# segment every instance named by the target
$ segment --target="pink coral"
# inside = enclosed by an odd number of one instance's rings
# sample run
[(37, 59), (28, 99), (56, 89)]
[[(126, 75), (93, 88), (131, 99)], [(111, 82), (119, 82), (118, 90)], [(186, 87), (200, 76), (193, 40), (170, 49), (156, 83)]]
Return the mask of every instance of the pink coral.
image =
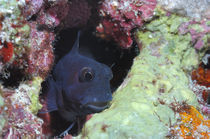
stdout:
[[(194, 43), (194, 48), (198, 49), (199, 51), (202, 47), (203, 49), (204, 43), (204, 39), (203, 41), (204, 36), (208, 33), (210, 33), (210, 27), (208, 26), (206, 21), (205, 20), (201, 21), (198, 22), (193, 20), (194, 21), (185, 22), (180, 25), (179, 29), (179, 33), (182, 34), (190, 33), (192, 40), (193, 45)], [(193, 25), (197, 25), (198, 27), (198, 29), (190, 27)]]
[(42, 120), (40, 119), (31, 112), (28, 109), (28, 107), (31, 103), (31, 101), (28, 93), (27, 90), (25, 90), (24, 86), (23, 86), (16, 90), (11, 90), (7, 89), (1, 90), (5, 93), (3, 93), (4, 101), (4, 108), (0, 109), (0, 114), (4, 115), (4, 119), (5, 117), (7, 120), (6, 124), (4, 127), (2, 133), (3, 131), (2, 137), (7, 138), (13, 138), (24, 137), (28, 136), (36, 138), (37, 137), (41, 137), (42, 130), (41, 125), (42, 127)]
[(69, 7), (68, 0), (62, 0), (50, 1), (48, 0), (43, 7), (39, 13), (38, 17), (37, 18), (37, 22), (42, 25), (46, 25), (49, 28), (54, 28), (60, 24), (61, 22), (66, 16), (69, 10)]
[(23, 13), (26, 18), (30, 18), (32, 15), (37, 14), (40, 10), (44, 2), (42, 1), (44, 0), (26, 0), (26, 5), (23, 10)]
[(139, 27), (141, 27), (144, 23), (142, 22), (149, 20), (153, 15), (153, 13), (157, 3), (156, 0), (106, 0), (102, 3), (100, 13), (103, 18), (100, 25), (97, 27), (97, 31), (103, 35), (112, 37), (119, 45), (125, 48), (129, 48), (132, 44), (133, 42), (131, 37), (131, 33), (132, 29)]
[(38, 31), (35, 23), (31, 23), (33, 24), (30, 24), (31, 28), (31, 36), (30, 34), (31, 46), (30, 51), (28, 55), (28, 68), (27, 72), (31, 74), (38, 75), (44, 78), (50, 70), (54, 59), (53, 51), (52, 48), (53, 48), (51, 44), (55, 37), (53, 33), (50, 33), (46, 31)]

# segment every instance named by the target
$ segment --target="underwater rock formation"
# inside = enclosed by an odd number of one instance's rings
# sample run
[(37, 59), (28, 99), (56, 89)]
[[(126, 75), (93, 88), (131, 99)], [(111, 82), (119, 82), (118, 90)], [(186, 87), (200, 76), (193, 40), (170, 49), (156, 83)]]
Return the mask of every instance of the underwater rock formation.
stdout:
[(42, 125), (43, 121), (35, 115), (41, 107), (41, 104), (39, 102), (39, 95), (41, 87), (41, 83), (47, 75), (53, 63), (54, 58), (52, 46), (52, 42), (54, 39), (55, 34), (46, 30), (39, 30), (37, 22), (33, 21), (29, 21), (26, 19), (39, 11), (40, 10), (33, 7), (37, 8), (42, 6), (36, 6), (40, 2), (35, 3), (31, 3), (26, 6), (26, 2), (22, 0), (20, 1), (12, 0), (8, 1), (0, 0), (0, 47), (0, 80), (1, 78), (0, 93), (1, 97), (0, 102), (0, 134), (2, 138), (13, 138), (20, 137), (33, 138), (42, 136)]
[(104, 36), (111, 37), (117, 43), (122, 47), (127, 48), (131, 47), (133, 41), (131, 37), (131, 32), (133, 29), (141, 27), (145, 21), (148, 21), (153, 15), (153, 13), (157, 3), (156, 0), (119, 0), (121, 1), (115, 0), (105, 0), (102, 4), (100, 9), (100, 13), (103, 18), (101, 22), (97, 28), (97, 31)]
[[(209, 91), (209, 69), (200, 64), (205, 52), (210, 48), (209, 41), (210, 40), (209, 1), (205, 0), (187, 0), (186, 5), (180, 0), (104, 0), (99, 3), (101, 21), (99, 25), (96, 29), (100, 36), (105, 39), (110, 38), (116, 42), (122, 48), (130, 48), (135, 40), (141, 50), (140, 55), (135, 58), (134, 63), (129, 73), (122, 84), (114, 94), (114, 98), (111, 107), (102, 113), (96, 114), (86, 123), (81, 134), (77, 138), (136, 138), (192, 137), (195, 138), (209, 138), (209, 130), (210, 126), (209, 115), (209, 105), (207, 104)], [(10, 1), (0, 0), (0, 108), (0, 138), (6, 138), (21, 137), (30, 138), (43, 137), (43, 121), (36, 115), (41, 106), (38, 98), (40, 93), (41, 84), (46, 78), (52, 67), (54, 60), (53, 48), (52, 44), (56, 36), (54, 29), (60, 26), (64, 28), (79, 27), (86, 25), (91, 15), (91, 7), (86, 0), (8, 0)], [(159, 4), (168, 11), (164, 11), (158, 6)]]
[(209, 7), (210, 5), (210, 1), (208, 0), (184, 0), (186, 1), (180, 0), (157, 0), (161, 6), (165, 9), (174, 13), (177, 13), (185, 16), (189, 16), (189, 17), (198, 19), (207, 18), (209, 19), (210, 17), (210, 11)]
[(192, 71), (191, 80), (190, 86), (191, 88), (195, 93), (197, 95), (198, 101), (201, 105), (201, 111), (202, 109), (203, 113), (210, 114), (210, 107), (209, 109), (210, 101), (210, 69), (209, 65), (210, 63), (209, 54), (209, 50), (207, 50), (203, 58), (202, 57), (202, 62), (197, 69), (195, 69)]
[[(192, 23), (191, 19), (173, 14), (168, 15), (168, 13), (156, 7), (155, 11), (157, 18), (145, 25), (145, 29), (140, 29), (136, 33), (136, 37), (141, 49), (140, 55), (136, 57), (130, 71), (122, 84), (114, 94), (112, 103), (110, 108), (99, 114), (94, 114), (92, 118), (87, 122), (80, 137), (89, 138), (150, 138), (181, 137), (204, 138), (209, 138), (210, 119), (206, 119), (208, 115), (202, 115), (197, 97), (190, 87), (189, 88), (191, 70), (198, 66), (200, 54), (196, 52), (195, 48), (197, 49), (191, 33), (180, 33), (179, 30), (183, 23)], [(204, 49), (209, 47), (208, 39), (203, 39), (203, 43), (199, 49)], [(202, 26), (202, 22), (194, 25), (192, 26)], [(206, 38), (210, 35), (206, 32), (203, 37)], [(209, 23), (205, 22), (205, 26)]]
[(1, 120), (1, 137), (7, 138), (28, 137), (33, 137), (33, 138), (42, 136), (42, 127), (43, 121), (35, 115), (41, 107), (40, 102), (39, 104), (38, 99), (39, 91), (41, 86), (40, 86), (42, 79), (37, 77), (31, 82), (22, 83), (18, 88), (14, 90), (12, 89), (1, 88), (1, 95), (2, 95), (4, 99), (4, 103), (2, 107), (0, 108)]

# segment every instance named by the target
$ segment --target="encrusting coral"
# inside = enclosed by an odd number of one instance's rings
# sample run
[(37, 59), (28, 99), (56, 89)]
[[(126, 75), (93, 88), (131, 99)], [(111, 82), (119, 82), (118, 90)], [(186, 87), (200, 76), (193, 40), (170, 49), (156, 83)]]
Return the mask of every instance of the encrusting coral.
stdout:
[[(27, 12), (23, 10), (27, 7), (24, 0), (19, 1), (13, 0), (8, 1), (0, 0), (0, 43), (0, 71), (2, 82), (0, 88), (1, 101), (0, 110), (0, 115), (1, 119), (0, 128), (1, 137), (7, 138), (26, 137), (26, 138), (33, 137), (42, 137), (42, 125), (43, 121), (35, 115), (41, 107), (41, 105), (39, 102), (39, 94), (41, 86), (41, 83), (47, 75), (53, 63), (54, 55), (53, 57), (52, 42), (54, 39), (54, 33), (44, 30), (39, 30), (36, 22), (27, 20), (27, 17), (30, 17), (38, 11), (29, 11), (34, 9), (30, 7)], [(16, 78), (22, 76), (20, 80)], [(12, 73), (16, 71), (16, 74)], [(27, 79), (26, 81), (21, 81)]]
[(136, 28), (142, 27), (142, 26), (146, 20), (147, 22), (152, 17), (157, 3), (156, 0), (119, 0), (121, 1), (115, 0), (106, 0), (101, 4), (100, 13), (102, 17), (102, 20), (97, 28), (97, 30), (101, 36), (111, 37), (117, 43), (121, 46), (125, 48), (130, 48), (133, 42), (131, 34), (131, 31)]
[[(146, 24), (144, 29), (139, 29), (136, 34), (141, 51), (140, 55), (136, 57), (130, 71), (122, 84), (114, 94), (114, 98), (110, 108), (99, 114), (94, 114), (92, 118), (87, 122), (80, 137), (87, 138), (142, 138), (163, 138), (167, 137), (171, 138), (175, 137), (194, 138), (209, 138), (209, 120), (206, 120), (206, 115), (202, 115), (199, 106), (200, 106), (196, 96), (189, 86), (190, 82), (190, 71), (199, 65), (199, 55), (196, 51), (194, 45), (196, 44), (193, 39), (192, 34), (188, 33), (180, 33), (180, 27), (186, 23), (191, 23), (191, 19), (174, 14), (165, 12), (158, 7), (155, 10), (156, 19)], [(208, 47), (208, 39), (203, 39), (203, 42), (199, 48), (200, 49), (204, 49)], [(202, 22), (197, 22), (196, 26), (202, 26)], [(208, 34), (207, 32), (202, 35), (207, 38)]]
[[(207, 6), (209, 2), (202, 0), (198, 4), (197, 0), (187, 1), (187, 5), (192, 5), (187, 10), (184, 4), (179, 11), (180, 0), (173, 1), (167, 6), (164, 5), (170, 0), (104, 0), (99, 3), (100, 19), (99, 24), (96, 28), (98, 36), (107, 39), (111, 38), (122, 48), (130, 48), (135, 40), (141, 51), (141, 52), (135, 59), (132, 67), (124, 81), (113, 95), (114, 99), (110, 108), (98, 114), (94, 114), (92, 118), (86, 123), (81, 134), (77, 138), (152, 138), (179, 137), (188, 138), (209, 138), (209, 107), (207, 103), (209, 92), (209, 68), (200, 63), (205, 53), (209, 48), (210, 24)], [(8, 0), (10, 1), (0, 0), (0, 112), (0, 136), (3, 138), (14, 138), (19, 137), (32, 138), (47, 137), (43, 133), (43, 121), (36, 115), (38, 111), (42, 106), (39, 102), (39, 96), (42, 83), (49, 73), (53, 65), (54, 59), (53, 48), (52, 44), (56, 36), (54, 29), (58, 27), (68, 28), (85, 26), (92, 14), (91, 8), (89, 1), (81, 0)], [(191, 13), (194, 5), (199, 5), (203, 2), (207, 4), (202, 6), (195, 13)], [(160, 4), (166, 9), (171, 11), (165, 11), (158, 5)], [(18, 75), (22, 78), (17, 79)]]
[[(14, 137), (24, 137), (28, 138), (45, 136), (42, 133), (42, 125), (43, 121), (39, 118), (36, 115), (41, 106), (38, 99), (41, 87), (41, 83), (45, 80), (52, 67), (54, 60), (53, 48), (52, 44), (55, 39), (55, 34), (54, 29), (62, 24), (66, 27), (72, 26), (76, 27), (87, 23), (88, 18), (84, 19), (79, 16), (82, 15), (75, 11), (75, 16), (80, 17), (81, 21), (82, 22), (75, 22), (72, 20), (64, 21), (64, 18), (68, 15), (73, 13), (69, 13), (73, 5), (77, 4), (77, 1), (72, 1), (71, 3), (67, 0), (14, 0), (7, 1), (3, 0), (0, 0), (0, 77), (1, 81), (0, 90), (0, 119), (0, 133), (1, 137), (9, 138)], [(82, 7), (87, 7), (87, 4), (84, 0), (80, 7), (78, 6), (75, 10), (82, 10)], [(73, 18), (71, 14), (70, 18)]]

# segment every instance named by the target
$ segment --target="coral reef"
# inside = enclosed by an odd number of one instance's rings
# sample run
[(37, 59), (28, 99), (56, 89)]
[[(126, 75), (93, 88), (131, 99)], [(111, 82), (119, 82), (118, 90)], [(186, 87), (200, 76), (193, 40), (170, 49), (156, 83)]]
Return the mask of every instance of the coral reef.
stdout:
[[(209, 120), (205, 120), (205, 115), (200, 114), (199, 106), (200, 106), (196, 96), (189, 86), (190, 80), (189, 81), (190, 71), (198, 65), (199, 61), (199, 55), (192, 45), (193, 39), (190, 33), (183, 34), (179, 33), (179, 27), (185, 22), (190, 22), (190, 18), (178, 16), (175, 14), (168, 14), (157, 7), (155, 11), (158, 18), (145, 25), (145, 29), (137, 31), (136, 35), (141, 48), (141, 54), (134, 59), (134, 63), (127, 77), (114, 94), (114, 96), (111, 107), (107, 110), (99, 114), (94, 114), (92, 118), (87, 122), (80, 137), (87, 138), (151, 138), (177, 137), (200, 138), (208, 138), (209, 134)], [(205, 39), (202, 47), (207, 48), (208, 39)], [(203, 36), (206, 37), (207, 33)]]
[(42, 79), (40, 78), (35, 78), (32, 82), (28, 83), (22, 84), (15, 90), (2, 88), (1, 91), (2, 91), (2, 95), (4, 98), (4, 104), (2, 108), (1, 106), (0, 113), (2, 115), (6, 122), (4, 123), (4, 127), (2, 131), (2, 137), (6, 138), (23, 137), (41, 137), (42, 130), (41, 126), (43, 122), (41, 122), (43, 121), (34, 115), (35, 114), (38, 112), (36, 111), (41, 108), (41, 106), (38, 102), (38, 97), (39, 91), (41, 86), (40, 86)]
[(97, 28), (97, 30), (100, 34), (100, 36), (103, 36), (110, 37), (115, 40), (116, 44), (117, 43), (124, 48), (128, 48), (132, 45), (133, 41), (131, 37), (131, 31), (134, 29), (143, 25), (143, 22), (147, 21), (152, 18), (153, 14), (155, 8), (157, 3), (156, 0), (119, 0), (121, 1), (115, 0), (105, 0), (102, 4), (100, 10), (101, 15), (103, 18), (101, 22)]
[(180, 15), (188, 16), (192, 18), (200, 19), (205, 18), (210, 18), (210, 12), (209, 8), (210, 4), (209, 0), (185, 0), (187, 1), (179, 0), (157, 0), (159, 4), (167, 10), (172, 12), (182, 14)]
[(27, 69), (27, 73), (31, 75), (32, 74), (34, 75), (43, 77), (43, 79), (44, 79), (50, 70), (52, 65), (54, 56), (53, 54), (52, 45), (51, 45), (53, 41), (55, 36), (52, 32), (42, 31), (38, 31), (35, 23), (30, 23), (30, 31), (31, 29), (30, 38), (30, 49), (28, 53), (27, 54), (27, 61), (28, 65)]
[[(209, 0), (189, 0), (185, 1), (177, 0), (105, 0), (100, 2), (99, 9), (101, 18), (100, 23), (96, 28), (98, 35), (103, 38), (113, 40), (122, 48), (131, 48), (134, 37), (141, 51), (140, 55), (136, 57), (132, 67), (124, 81), (114, 94), (114, 98), (109, 109), (101, 113), (93, 115), (84, 126), (82, 133), (77, 138), (162, 138), (167, 137), (171, 138), (175, 137), (192, 138), (209, 138), (209, 114), (210, 112), (208, 103), (210, 82), (209, 79), (209, 65), (204, 54), (209, 48), (210, 27), (209, 16)], [(39, 101), (39, 96), (41, 87), (41, 83), (45, 80), (52, 67), (54, 60), (53, 48), (52, 44), (56, 35), (53, 29), (62, 28), (66, 28), (81, 27), (87, 24), (93, 13), (90, 1), (82, 0), (9, 0), (10, 1), (0, 0), (0, 114), (0, 138), (37, 138), (46, 137), (48, 123), (43, 124), (43, 120), (36, 116), (38, 111), (42, 106)], [(167, 12), (162, 9), (157, 5), (160, 4)], [(65, 137), (71, 139), (71, 134)], [(99, 0), (94, 0), (95, 4)]]
[(210, 114), (209, 102), (208, 101), (210, 93), (210, 71), (209, 66), (208, 66), (210, 61), (209, 56), (209, 49), (202, 59), (202, 62), (196, 70), (195, 68), (192, 72), (191, 78), (191, 82), (190, 86), (197, 96), (198, 100), (201, 105), (201, 110), (202, 108), (203, 113)]
[[(200, 43), (203, 43), (203, 34), (206, 34), (206, 32), (210, 32), (208, 23), (204, 20), (205, 21), (199, 21), (199, 19), (209, 19), (210, 12), (208, 8), (210, 4), (207, 0), (190, 0), (186, 1), (178, 0), (173, 1), (169, 0), (119, 0), (121, 1), (113, 0), (105, 0), (101, 5), (100, 12), (102, 19), (100, 23), (97, 28), (99, 35), (103, 38), (110, 38), (116, 41), (120, 46), (124, 48), (130, 48), (133, 42), (131, 31), (144, 25), (145, 21), (148, 22), (151, 18), (155, 16), (154, 10), (156, 7), (157, 3), (161, 5), (170, 12), (167, 13), (168, 15), (171, 12), (180, 14), (182, 15), (192, 17), (202, 23), (199, 24), (195, 21), (189, 21), (189, 23), (184, 23), (180, 28), (182, 33), (190, 32), (194, 39), (199, 39), (195, 45), (196, 49), (200, 49), (201, 45)], [(198, 31), (198, 27), (200, 30)], [(192, 25), (195, 24), (195, 26)]]
[[(20, 137), (33, 138), (42, 136), (42, 125), (43, 121), (35, 115), (41, 107), (38, 97), (40, 92), (41, 83), (47, 75), (53, 63), (54, 58), (53, 53), (52, 47), (52, 43), (54, 40), (54, 33), (46, 30), (40, 30), (37, 22), (33, 21), (28, 21), (29, 18), (38, 12), (40, 7), (43, 2), (41, 1), (36, 1), (34, 4), (33, 1), (23, 1), (25, 0), (18, 1), (14, 0), (8, 1), (0, 0), (0, 43), (0, 73), (1, 77), (0, 94), (1, 95), (0, 102), (0, 116), (1, 120), (0, 125), (0, 133), (1, 137), (8, 138), (14, 138)], [(24, 79), (28, 79), (25, 82)], [(29, 5), (26, 4), (29, 2)]]
[(171, 127), (170, 128), (170, 135), (167, 136), (170, 137), (177, 136), (181, 137), (186, 138), (192, 137), (203, 138), (209, 138), (209, 134), (210, 134), (209, 130), (208, 130), (210, 126), (210, 120), (205, 120), (201, 114), (197, 110), (197, 109), (191, 106), (186, 106), (186, 104), (182, 105), (181, 108), (182, 109), (179, 113), (180, 119), (180, 121), (176, 123), (176, 124)]
[(192, 43), (193, 43), (195, 48), (199, 50), (205, 45), (207, 45), (203, 43), (206, 42), (207, 42), (207, 38), (209, 38), (210, 34), (209, 36), (210, 30), (209, 22), (208, 20), (196, 21), (192, 20), (192, 21), (182, 23), (179, 28), (179, 33), (182, 34), (190, 33), (192, 39)]
[(66, 16), (68, 14), (69, 8), (68, 0), (59, 0), (51, 1), (53, 0), (48, 0), (43, 6), (37, 16), (37, 22), (41, 25), (46, 26), (48, 28), (54, 28), (60, 24), (61, 22)]
[[(20, 1), (12, 0), (8, 1), (0, 0), (0, 77), (1, 83), (0, 96), (0, 116), (1, 120), (0, 125), (0, 133), (1, 137), (9, 138), (14, 137), (27, 137), (25, 138), (43, 137), (42, 126), (43, 121), (35, 115), (41, 107), (38, 97), (40, 92), (42, 81), (46, 78), (52, 67), (54, 60), (53, 48), (52, 44), (55, 39), (55, 34), (54, 29), (62, 24), (65, 25), (61, 27), (77, 27), (86, 24), (90, 14), (90, 7), (86, 1), (79, 2), (74, 0), (70, 2), (67, 0), (18, 0)], [(68, 14), (69, 19), (65, 21), (64, 20)], [(81, 11), (86, 8), (86, 11)], [(70, 9), (73, 12), (69, 12)]]

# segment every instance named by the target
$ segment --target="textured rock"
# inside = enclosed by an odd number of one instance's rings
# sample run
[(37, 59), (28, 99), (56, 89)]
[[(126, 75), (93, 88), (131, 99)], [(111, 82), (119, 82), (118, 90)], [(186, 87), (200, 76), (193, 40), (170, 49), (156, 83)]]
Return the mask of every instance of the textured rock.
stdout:
[(208, 0), (157, 0), (164, 8), (172, 12), (179, 13), (179, 14), (187, 16), (198, 19), (205, 18), (210, 18), (210, 8), (209, 10), (210, 5), (210, 1)]
[(6, 138), (17, 137), (41, 137), (42, 135), (42, 120), (40, 119), (35, 115), (41, 107), (41, 105), (38, 101), (38, 95), (41, 87), (41, 83), (42, 79), (38, 77), (30, 81), (20, 84), (20, 86), (16, 89), (10, 89), (2, 88), (2, 96), (3, 94), (5, 104), (4, 105), (0, 111), (0, 116), (4, 119), (1, 123), (5, 121), (5, 123), (2, 130), (0, 131), (2, 132), (1, 136)]
[[(199, 108), (199, 104), (196, 96), (192, 90), (189, 87), (190, 80), (189, 79), (190, 70), (198, 65), (199, 61), (199, 56), (192, 45), (191, 46), (192, 39), (190, 34), (179, 34), (179, 26), (184, 22), (189, 22), (188, 18), (177, 16), (172, 14), (169, 16), (164, 12), (162, 10), (156, 9), (156, 16), (160, 17), (146, 25), (144, 31), (138, 31), (136, 34), (139, 44), (141, 44), (141, 54), (135, 58), (132, 68), (124, 81), (114, 94), (114, 98), (111, 107), (100, 114), (96, 114), (88, 121), (83, 129), (82, 137), (94, 139), (95, 138), (165, 138), (166, 136), (171, 137), (180, 137), (182, 134), (172, 134), (172, 126), (176, 125), (182, 115), (186, 109), (192, 106)], [(198, 130), (193, 133), (193, 137), (203, 137), (204, 135)], [(203, 132), (207, 132), (206, 126), (199, 126)], [(191, 130), (185, 134), (192, 135)], [(207, 47), (207, 41), (203, 47)]]
[(131, 31), (137, 27), (141, 27), (144, 23), (144, 22), (149, 20), (153, 17), (153, 13), (157, 3), (156, 0), (119, 0), (121, 1), (115, 0), (106, 0), (102, 2), (102, 7), (101, 5), (100, 12), (102, 17), (102, 21), (101, 22), (97, 28), (97, 30), (100, 34), (104, 34), (102, 36), (110, 37), (118, 44), (122, 47), (124, 48), (128, 48), (132, 46), (133, 41), (131, 37)]

